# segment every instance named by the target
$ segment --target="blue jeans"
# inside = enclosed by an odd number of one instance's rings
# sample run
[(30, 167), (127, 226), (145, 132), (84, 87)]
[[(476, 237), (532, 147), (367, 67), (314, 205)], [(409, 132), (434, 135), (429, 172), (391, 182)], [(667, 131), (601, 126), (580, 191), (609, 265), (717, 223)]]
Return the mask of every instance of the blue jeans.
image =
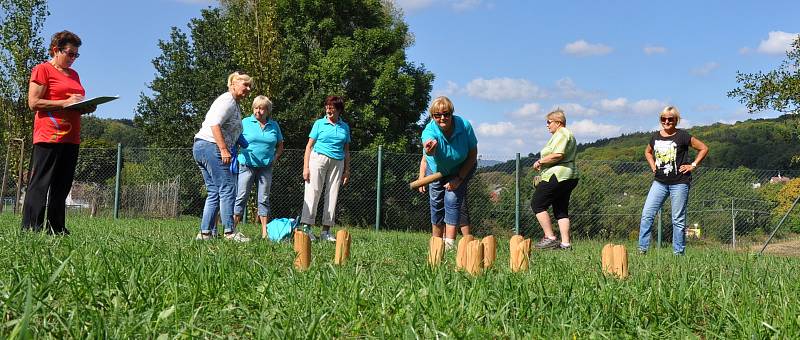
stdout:
[(685, 250), (685, 229), (689, 188), (689, 184), (663, 184), (657, 181), (653, 181), (642, 211), (639, 235), (639, 249), (646, 252), (649, 247), (654, 218), (669, 194), (671, 201), (672, 212), (671, 212), (673, 231), (673, 252), (676, 254), (683, 254)]
[(233, 231), (233, 209), (236, 190), (236, 176), (230, 171), (229, 166), (222, 163), (220, 152), (216, 144), (205, 140), (196, 139), (193, 146), (193, 156), (196, 162), (201, 171), (207, 191), (207, 196), (204, 207), (200, 228), (201, 233), (210, 233), (216, 229), (216, 224), (217, 210), (219, 209), (221, 216), (221, 221), (224, 226), (224, 231), (227, 233)]
[[(453, 176), (448, 176), (428, 184), (430, 210), (431, 216), (431, 224), (440, 225), (444, 222), (445, 224), (459, 226), (469, 223), (468, 218), (462, 220), (462, 210), (465, 210), (469, 182), (475, 172), (475, 167), (469, 173), (461, 184), (453, 191), (448, 191), (443, 187)], [(433, 174), (429, 167), (426, 170), (426, 176)]]
[(242, 215), (245, 209), (251, 186), (257, 178), (257, 191), (258, 215), (265, 217), (269, 216), (270, 210), (270, 200), (269, 198), (272, 181), (272, 165), (264, 167), (249, 167), (240, 163), (239, 168), (237, 192), (234, 210), (234, 215)]

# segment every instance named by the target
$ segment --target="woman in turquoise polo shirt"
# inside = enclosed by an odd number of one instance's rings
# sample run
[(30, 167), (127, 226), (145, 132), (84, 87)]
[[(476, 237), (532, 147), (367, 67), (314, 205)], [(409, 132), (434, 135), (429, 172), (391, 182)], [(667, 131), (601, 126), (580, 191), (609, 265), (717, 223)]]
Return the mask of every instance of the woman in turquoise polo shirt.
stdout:
[(234, 225), (239, 224), (245, 208), (252, 183), (258, 178), (257, 194), (258, 214), (261, 225), (261, 235), (265, 240), (267, 236), (267, 226), (270, 214), (270, 190), (272, 182), (272, 173), (273, 165), (280, 157), (284, 149), (283, 137), (278, 123), (271, 118), (272, 103), (266, 96), (260, 95), (254, 99), (252, 106), (254, 114), (242, 120), (242, 136), (248, 143), (247, 147), (243, 148), (237, 158), (239, 166), (237, 193), (234, 209)]
[[(544, 232), (544, 237), (534, 246), (539, 249), (571, 249), (570, 238), (570, 222), (568, 209), (571, 193), (578, 183), (578, 172), (575, 162), (577, 151), (577, 143), (571, 131), (566, 128), (566, 118), (563, 110), (557, 109), (546, 116), (547, 129), (553, 135), (540, 153), (540, 159), (534, 163), (533, 168), (541, 173), (541, 181), (536, 187), (531, 204), (532, 209)], [(547, 209), (551, 205), (560, 231), (561, 241), (559, 242), (553, 231), (551, 220)]]
[(432, 230), (433, 237), (444, 237), (445, 246), (450, 249), (453, 245), (456, 235), (456, 227), (470, 224), (464, 219), (467, 194), (467, 186), (475, 171), (477, 163), (477, 139), (470, 123), (461, 117), (453, 115), (454, 111), (454, 105), (449, 98), (442, 96), (434, 99), (429, 109), (432, 118), (423, 130), (421, 138), (423, 144), (424, 154), (420, 166), (419, 178), (438, 172), (442, 173), (443, 178), (428, 185)]
[(350, 159), (349, 145), (350, 141), (350, 129), (348, 124), (341, 119), (345, 104), (340, 96), (328, 96), (325, 101), (325, 116), (315, 121), (310, 133), (304, 156), (303, 178), (305, 182), (304, 202), (301, 219), (302, 227), (308, 233), (312, 240), (316, 239), (310, 231), (310, 225), (314, 225), (317, 212), (317, 206), (323, 187), (326, 187), (322, 226), (321, 239), (336, 242), (335, 238), (330, 230), (335, 222), (335, 213), (340, 185), (346, 185), (349, 179)]

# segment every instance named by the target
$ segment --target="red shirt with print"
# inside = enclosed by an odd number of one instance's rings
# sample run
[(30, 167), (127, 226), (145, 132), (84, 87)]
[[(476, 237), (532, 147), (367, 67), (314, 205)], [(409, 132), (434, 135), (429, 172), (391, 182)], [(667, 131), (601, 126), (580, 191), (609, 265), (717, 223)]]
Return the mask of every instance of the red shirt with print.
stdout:
[[(58, 110), (54, 111), (36, 111), (34, 120), (33, 133), (33, 143), (61, 143), (80, 144), (80, 126), (81, 112), (74, 110)], [(81, 84), (78, 74), (70, 68), (65, 69), (69, 76), (61, 72), (48, 62), (44, 62), (33, 68), (30, 81), (46, 88), (42, 99), (53, 100), (63, 100), (69, 98), (70, 94), (76, 94), (85, 95), (85, 91)]]

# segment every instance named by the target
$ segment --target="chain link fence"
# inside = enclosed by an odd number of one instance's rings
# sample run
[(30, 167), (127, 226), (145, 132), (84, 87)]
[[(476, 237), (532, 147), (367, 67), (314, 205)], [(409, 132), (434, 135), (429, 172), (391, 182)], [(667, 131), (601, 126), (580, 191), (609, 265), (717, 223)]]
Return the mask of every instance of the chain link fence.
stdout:
[[(118, 149), (81, 148), (73, 189), (67, 202), (70, 212), (98, 216), (113, 216), (116, 210), (118, 217), (172, 218), (201, 215), (205, 198), (205, 189), (200, 172), (193, 159), (191, 149), (123, 148), (118, 156)], [(763, 240), (790, 207), (785, 203), (800, 194), (797, 189), (790, 190), (789, 179), (800, 176), (798, 171), (755, 170), (746, 168), (718, 169), (701, 167), (695, 171), (689, 197), (687, 226), (692, 234), (689, 242), (714, 242), (746, 246)], [(410, 189), (408, 183), (418, 177), (420, 155), (371, 151), (351, 152), (351, 180), (341, 190), (337, 207), (337, 222), (341, 225), (375, 228), (383, 230), (426, 231), (431, 230), (427, 195)], [(652, 174), (645, 162), (626, 162), (578, 160), (580, 181), (572, 196), (570, 210), (573, 238), (613, 240), (637, 238), (642, 206), (652, 181)], [(536, 238), (543, 234), (529, 206), (533, 191), (533, 158), (500, 162), (479, 162), (479, 169), (469, 184), (468, 207), (474, 234), (505, 235), (517, 233)], [(303, 150), (286, 150), (273, 169), (273, 184), (270, 196), (272, 217), (294, 217), (300, 214), (303, 203), (303, 182), (302, 178)], [(794, 208), (777, 237), (796, 238), (800, 230), (800, 208)], [(14, 170), (8, 170), (5, 190), (0, 195), (6, 208), (14, 205), (17, 176)], [(667, 199), (655, 227), (661, 227), (662, 242), (671, 242), (670, 204)], [(254, 191), (247, 207), (250, 220), (255, 222)]]

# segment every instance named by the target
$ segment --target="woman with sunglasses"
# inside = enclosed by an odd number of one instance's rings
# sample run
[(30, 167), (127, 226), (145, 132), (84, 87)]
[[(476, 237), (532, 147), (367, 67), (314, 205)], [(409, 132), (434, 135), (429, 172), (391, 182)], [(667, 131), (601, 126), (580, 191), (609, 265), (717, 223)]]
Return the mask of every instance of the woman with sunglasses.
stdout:
[[(639, 252), (643, 254), (648, 251), (654, 217), (663, 204), (667, 196), (671, 197), (673, 236), (673, 253), (677, 255), (683, 255), (685, 250), (685, 230), (688, 196), (692, 173), (708, 153), (708, 147), (701, 141), (684, 130), (676, 129), (681, 117), (677, 108), (673, 106), (668, 106), (661, 111), (660, 116), (661, 129), (652, 136), (644, 154), (654, 175), (654, 179), (643, 207), (639, 235)], [(691, 162), (688, 150), (690, 146), (699, 152)]]
[[(531, 203), (531, 207), (544, 233), (544, 237), (534, 246), (538, 249), (571, 249), (570, 230), (570, 222), (568, 209), (571, 194), (578, 183), (578, 171), (576, 166), (577, 144), (572, 132), (566, 128), (567, 124), (565, 114), (560, 108), (546, 115), (546, 125), (548, 130), (552, 135), (548, 142), (540, 152), (540, 158), (532, 165), (535, 170), (540, 171), (541, 180), (536, 187)], [(553, 207), (553, 213), (558, 225), (561, 238), (560, 243), (553, 231), (552, 224), (548, 210), (549, 205)]]
[(70, 234), (65, 224), (65, 201), (71, 189), (79, 154), (81, 114), (96, 111), (94, 106), (78, 110), (65, 108), (84, 99), (85, 92), (77, 72), (70, 67), (79, 56), (78, 52), (82, 42), (76, 34), (68, 31), (61, 31), (53, 35), (48, 51), (51, 59), (38, 65), (33, 68), (29, 84), (28, 103), (31, 110), (35, 111), (33, 135), (32, 174), (23, 206), (22, 230), (40, 231), (44, 229), (45, 209), (47, 214), (47, 233), (61, 235)]
[[(424, 152), (420, 165), (419, 178), (439, 172), (443, 175), (442, 179), (433, 182), (428, 185), (432, 230), (433, 237), (443, 237), (446, 249), (452, 248), (456, 237), (456, 227), (460, 226), (464, 235), (469, 235), (469, 223), (466, 211), (467, 191), (468, 183), (474, 174), (477, 164), (477, 138), (471, 125), (466, 119), (453, 115), (454, 107), (449, 98), (442, 96), (433, 100), (429, 109), (431, 120), (425, 127), (421, 136)], [(419, 192), (424, 192), (425, 188), (421, 188)]]

